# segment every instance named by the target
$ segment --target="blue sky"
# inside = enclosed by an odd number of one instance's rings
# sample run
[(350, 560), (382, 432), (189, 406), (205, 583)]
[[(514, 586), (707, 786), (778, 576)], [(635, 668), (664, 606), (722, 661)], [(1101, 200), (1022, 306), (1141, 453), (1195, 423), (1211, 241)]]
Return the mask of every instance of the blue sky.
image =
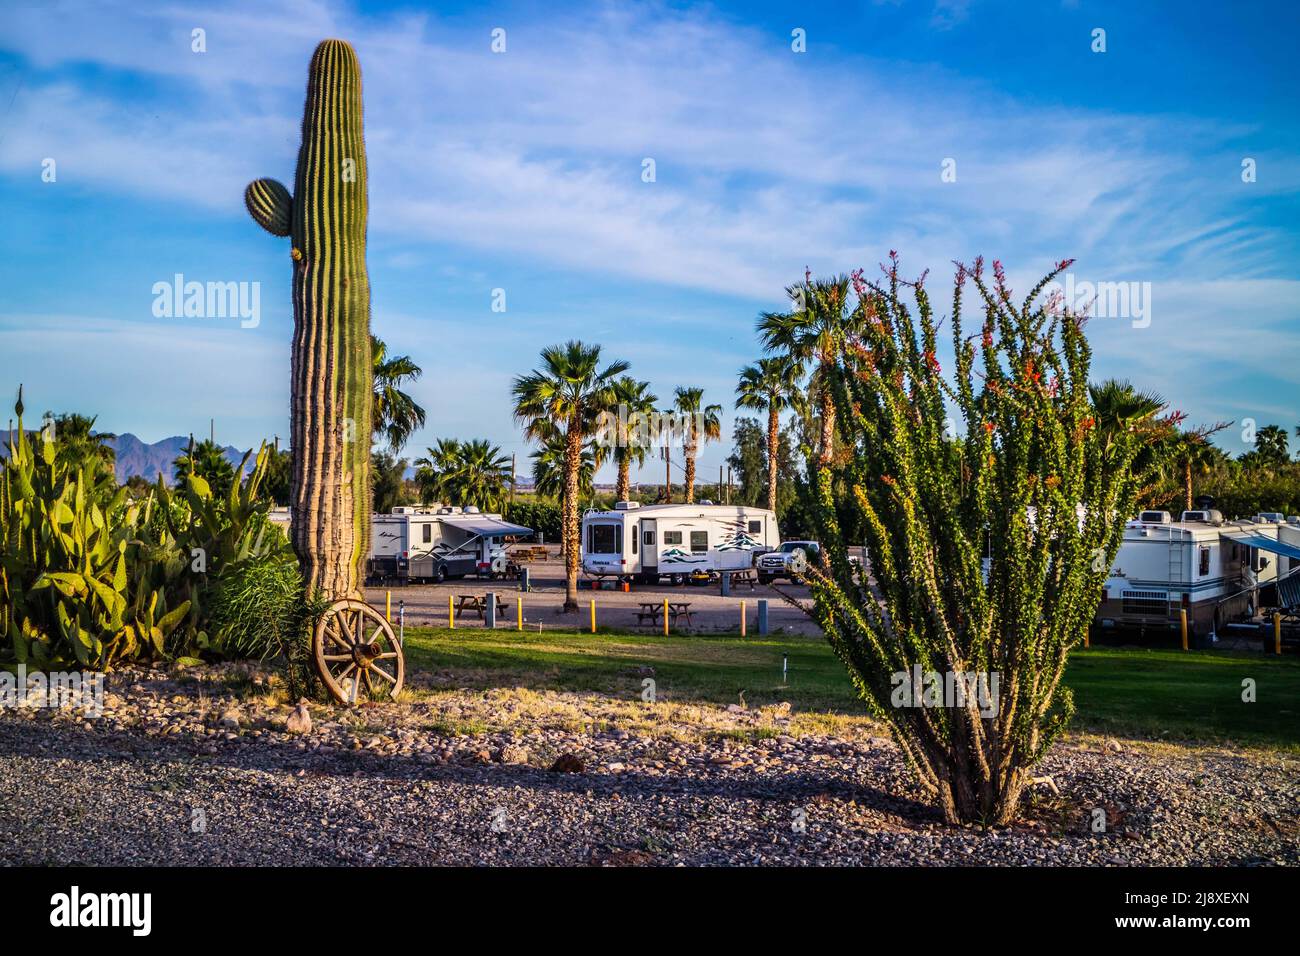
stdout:
[[(757, 356), (753, 325), (758, 312), (786, 307), (782, 288), (803, 274), (869, 269), (897, 248), (907, 271), (932, 270), (931, 294), (952, 275), (951, 259), (1001, 258), (1020, 289), (1060, 259), (1073, 256), (1078, 280), (1150, 283), (1150, 324), (1100, 317), (1091, 323), (1096, 376), (1123, 376), (1159, 391), (1194, 421), (1300, 424), (1300, 232), (1296, 53), (1300, 14), (1289, 4), (907, 1), (846, 4), (365, 4), (320, 2), (203, 4), (3, 3), (0, 19), (0, 394), (25, 383), (29, 409), (97, 413), (102, 427), (152, 440), (215, 426), (219, 440), (242, 447), (288, 430), (289, 245), (258, 230), (242, 208), (243, 185), (261, 175), (292, 182), (307, 60), (319, 39), (337, 35), (353, 42), (363, 63), (371, 202), (369, 252), (374, 331), (426, 369), (413, 391), (430, 415), (408, 456), (441, 436), (486, 437), (527, 458), (508, 403), (511, 377), (532, 368), (541, 347), (573, 337), (600, 342), (666, 397), (676, 385), (699, 385), (728, 409), (723, 441), (700, 455), (704, 479), (726, 455), (736, 370)], [(232, 319), (154, 318), (152, 285), (179, 272), (189, 280), (261, 283), (261, 324), (251, 329)], [(491, 30), (506, 29), (506, 53), (491, 53)], [(1244, 447), (1236, 427), (1219, 437), (1232, 452)], [(506, 290), (506, 313), (490, 310), (494, 288)], [(207, 52), (191, 51), (192, 29), (205, 30)], [(1256, 182), (1242, 182), (1242, 159), (1255, 160)], [(656, 182), (641, 181), (644, 158), (655, 159)], [(792, 51), (792, 30), (805, 31), (806, 53)], [(1092, 52), (1095, 28), (1105, 29), (1106, 52)], [(56, 181), (42, 181), (44, 159), (55, 159)], [(941, 179), (944, 160), (955, 160), (956, 182)]]

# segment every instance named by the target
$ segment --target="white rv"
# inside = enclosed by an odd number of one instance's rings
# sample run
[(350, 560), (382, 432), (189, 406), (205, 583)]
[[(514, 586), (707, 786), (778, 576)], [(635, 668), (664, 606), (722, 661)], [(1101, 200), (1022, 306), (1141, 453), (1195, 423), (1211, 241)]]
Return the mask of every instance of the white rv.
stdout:
[(1261, 590), (1300, 567), (1300, 530), (1270, 521), (1244, 520), (1227, 522), (1217, 510), (1186, 511), (1176, 524), (1167, 511), (1146, 511), (1127, 524), (1096, 617), (1101, 626), (1177, 627), (1180, 609), (1187, 609), (1190, 632), (1202, 636), (1213, 634), (1226, 624), (1254, 617), (1260, 606)]
[(755, 555), (774, 549), (781, 541), (775, 513), (763, 508), (702, 503), (640, 506), (637, 502), (617, 502), (611, 511), (588, 511), (582, 520), (581, 539), (582, 569), (589, 575), (633, 578), (653, 582), (667, 576), (677, 584), (693, 573), (752, 569)]
[(496, 576), (506, 571), (507, 559), (504, 544), (505, 536), (530, 535), (532, 529), (504, 522), (499, 515), (482, 513), (475, 507), (425, 509), (398, 507), (390, 514), (372, 514), (371, 548), (367, 568), (369, 578), (395, 578), (401, 581), (440, 581), (469, 574)]

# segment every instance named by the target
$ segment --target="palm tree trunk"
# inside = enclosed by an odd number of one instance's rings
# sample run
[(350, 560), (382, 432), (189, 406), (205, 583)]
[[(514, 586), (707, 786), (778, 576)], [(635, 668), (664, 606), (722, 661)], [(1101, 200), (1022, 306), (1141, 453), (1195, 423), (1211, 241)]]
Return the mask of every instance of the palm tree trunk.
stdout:
[(820, 389), (821, 420), (821, 446), (819, 456), (819, 460), (822, 465), (829, 464), (833, 456), (833, 450), (835, 423), (835, 413), (834, 398), (831, 391), (829, 378), (833, 371), (830, 362), (823, 361)]
[(768, 419), (768, 509), (775, 513), (777, 498), (778, 461), (779, 435), (779, 411), (774, 407), (770, 407)]
[(566, 594), (563, 608), (564, 612), (576, 612), (578, 608), (576, 595), (580, 556), (579, 485), (583, 434), (576, 425), (570, 424), (566, 437), (565, 484), (563, 500), (563, 533), (562, 537), (566, 568)]
[(618, 469), (616, 485), (616, 500), (623, 501), (628, 500), (630, 495), (630, 460), (627, 456), (618, 460)]
[(1185, 470), (1184, 476), (1185, 484), (1185, 510), (1191, 510), (1193, 505), (1192, 472), (1192, 468), (1191, 459), (1189, 458), (1184, 462)]
[(685, 486), (685, 503), (693, 503), (694, 499), (696, 470), (695, 463), (697, 448), (696, 442), (689, 442), (685, 448), (685, 474), (684, 478)]

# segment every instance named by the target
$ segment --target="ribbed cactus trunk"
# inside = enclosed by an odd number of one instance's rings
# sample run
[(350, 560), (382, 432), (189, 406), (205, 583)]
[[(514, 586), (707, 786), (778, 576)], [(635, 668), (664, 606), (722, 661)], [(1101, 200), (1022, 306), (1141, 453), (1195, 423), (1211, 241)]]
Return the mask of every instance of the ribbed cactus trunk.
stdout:
[(326, 598), (361, 597), (362, 567), (368, 544), (370, 520), (369, 458), (371, 431), (372, 368), (369, 329), (370, 294), (365, 259), (367, 216), (367, 171), (363, 137), (361, 75), (356, 53), (347, 42), (330, 39), (319, 44), (311, 60), (293, 197), (276, 180), (257, 180), (246, 189), (246, 203), (253, 218), (274, 235), (292, 237), (294, 327), (291, 380), (292, 538), (310, 593), (318, 589)]

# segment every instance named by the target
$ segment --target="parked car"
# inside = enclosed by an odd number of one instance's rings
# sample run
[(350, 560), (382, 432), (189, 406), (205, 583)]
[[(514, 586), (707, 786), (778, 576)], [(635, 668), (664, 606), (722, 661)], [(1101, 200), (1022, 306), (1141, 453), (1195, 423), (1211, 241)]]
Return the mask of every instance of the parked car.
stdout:
[(784, 578), (796, 583), (801, 580), (800, 573), (807, 564), (816, 561), (820, 555), (820, 547), (817, 541), (784, 541), (777, 550), (765, 553), (759, 556), (756, 562), (757, 575), (760, 583), (766, 584), (777, 578)]

